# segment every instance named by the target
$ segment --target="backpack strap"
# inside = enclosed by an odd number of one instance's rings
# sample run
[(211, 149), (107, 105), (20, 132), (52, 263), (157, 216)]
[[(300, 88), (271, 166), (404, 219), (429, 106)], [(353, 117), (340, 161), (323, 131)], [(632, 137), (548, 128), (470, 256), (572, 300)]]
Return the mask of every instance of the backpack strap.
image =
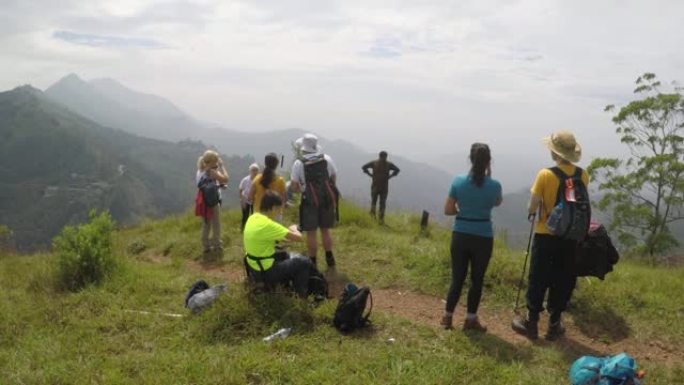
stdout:
[(373, 306), (373, 300), (371, 291), (368, 288), (368, 295), (370, 299), (370, 308), (369, 308), (367, 313), (363, 317), (364, 323), (368, 323), (370, 322), (369, 319)]
[(548, 168), (559, 180), (559, 186), (557, 192), (556, 200), (555, 201), (554, 206), (559, 204), (562, 201), (565, 188), (565, 180), (569, 177), (557, 166)]

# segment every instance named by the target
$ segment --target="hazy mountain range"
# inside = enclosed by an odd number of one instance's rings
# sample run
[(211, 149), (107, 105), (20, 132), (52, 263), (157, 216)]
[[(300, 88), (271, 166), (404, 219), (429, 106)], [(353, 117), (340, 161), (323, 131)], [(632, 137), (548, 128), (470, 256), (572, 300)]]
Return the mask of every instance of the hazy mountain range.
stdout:
[[(286, 161), (281, 173), (286, 174), (293, 160), (291, 143), (306, 132), (300, 129), (287, 129), (263, 133), (251, 133), (215, 128), (185, 114), (170, 102), (157, 96), (141, 93), (130, 89), (111, 79), (97, 79), (86, 82), (72, 73), (49, 87), (45, 92), (52, 100), (65, 106), (74, 112), (105, 126), (117, 128), (133, 134), (158, 139), (174, 141), (188, 139), (199, 140), (208, 145), (215, 146), (222, 154), (233, 154), (250, 157), (261, 162), (265, 153), (272, 152), (284, 155)], [(392, 181), (389, 203), (394, 209), (426, 210), (439, 212), (452, 176), (439, 169), (391, 154), (390, 158), (402, 169), (400, 176)], [(319, 138), (324, 151), (333, 157), (339, 169), (339, 186), (344, 196), (365, 203), (369, 194), (370, 179), (361, 172), (361, 165), (378, 156), (362, 150), (352, 143), (340, 140), (330, 142), (323, 138)], [(234, 179), (239, 179), (247, 173), (246, 168), (229, 166)]]
[[(285, 163), (280, 171), (285, 177), (293, 160), (291, 143), (306, 132), (295, 128), (262, 133), (241, 132), (214, 127), (190, 116), (164, 98), (132, 90), (112, 79), (83, 80), (72, 73), (42, 92), (27, 85), (0, 94), (0, 221), (14, 230), (18, 246), (23, 249), (45, 246), (63, 225), (82, 221), (90, 208), (109, 209), (119, 222), (128, 223), (146, 217), (181, 211), (191, 206), (196, 189), (193, 181), (197, 157), (208, 147), (217, 148), (224, 156), (231, 178), (224, 200), (227, 205), (235, 205), (237, 200), (237, 183), (247, 172), (247, 166), (256, 159), (261, 162), (266, 153), (275, 152), (284, 156)], [(390, 182), (389, 210), (431, 211), (433, 220), (447, 222), (441, 211), (453, 175), (443, 170), (445, 164), (429, 165), (391, 154), (390, 159), (401, 168), (401, 174)], [(361, 165), (378, 156), (362, 149), (349, 141), (319, 139), (324, 151), (333, 157), (338, 167), (339, 188), (345, 198), (368, 206), (370, 179), (361, 172)], [(521, 245), (526, 241), (529, 228), (524, 216), (528, 192), (524, 189), (517, 192), (505, 191), (504, 205), (494, 211), (495, 227), (507, 232), (510, 243)], [(519, 181), (519, 172), (507, 177), (523, 186), (532, 181)], [(514, 170), (519, 164), (501, 161), (499, 169), (507, 167)], [(467, 165), (465, 153), (461, 163)]]
[[(122, 224), (131, 223), (145, 217), (154, 217), (186, 209), (193, 201), (195, 190), (193, 179), (197, 157), (207, 147), (199, 142), (186, 141), (174, 143), (136, 136), (117, 129), (105, 127), (74, 113), (49, 99), (43, 92), (27, 85), (0, 94), (0, 221), (13, 230), (18, 248), (23, 250), (43, 247), (65, 225), (84, 221), (90, 209), (109, 209), (116, 220)], [(247, 161), (233, 156), (228, 162), (245, 167)]]

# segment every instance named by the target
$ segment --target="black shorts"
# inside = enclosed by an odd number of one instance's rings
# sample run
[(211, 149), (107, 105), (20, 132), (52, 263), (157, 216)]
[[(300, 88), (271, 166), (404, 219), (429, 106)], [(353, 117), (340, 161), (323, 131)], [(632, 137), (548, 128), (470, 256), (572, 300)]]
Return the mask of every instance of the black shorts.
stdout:
[(302, 231), (314, 231), (319, 228), (324, 229), (333, 228), (335, 225), (336, 217), (334, 204), (327, 207), (318, 207), (304, 203), (300, 205), (299, 213), (300, 215), (300, 226)]

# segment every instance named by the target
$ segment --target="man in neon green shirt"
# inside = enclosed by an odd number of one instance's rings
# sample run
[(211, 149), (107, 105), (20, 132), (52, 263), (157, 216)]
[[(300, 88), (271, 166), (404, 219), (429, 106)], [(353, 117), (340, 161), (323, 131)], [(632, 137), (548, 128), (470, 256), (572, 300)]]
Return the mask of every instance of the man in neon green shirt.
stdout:
[(281, 211), (283, 203), (281, 197), (276, 193), (270, 190), (262, 197), (259, 213), (255, 213), (248, 219), (244, 230), (243, 237), (246, 256), (246, 263), (249, 274), (262, 280), (268, 284), (277, 284), (292, 281), (296, 292), (301, 297), (306, 297), (308, 292), (308, 281), (314, 267), (310, 259), (301, 257), (295, 257), (283, 259), (276, 258), (276, 242), (285, 241), (302, 241), (303, 237), (295, 224), (287, 228), (274, 220)]

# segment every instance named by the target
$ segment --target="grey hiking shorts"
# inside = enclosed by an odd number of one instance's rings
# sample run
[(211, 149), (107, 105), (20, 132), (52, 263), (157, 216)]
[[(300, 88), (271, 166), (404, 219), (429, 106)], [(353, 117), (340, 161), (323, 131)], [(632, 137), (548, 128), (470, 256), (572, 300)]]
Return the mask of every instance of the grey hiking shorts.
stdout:
[(301, 204), (299, 209), (300, 219), (300, 226), (302, 231), (313, 231), (319, 228), (324, 229), (332, 228), (335, 226), (336, 218), (334, 204), (327, 207), (316, 207), (315, 205)]

